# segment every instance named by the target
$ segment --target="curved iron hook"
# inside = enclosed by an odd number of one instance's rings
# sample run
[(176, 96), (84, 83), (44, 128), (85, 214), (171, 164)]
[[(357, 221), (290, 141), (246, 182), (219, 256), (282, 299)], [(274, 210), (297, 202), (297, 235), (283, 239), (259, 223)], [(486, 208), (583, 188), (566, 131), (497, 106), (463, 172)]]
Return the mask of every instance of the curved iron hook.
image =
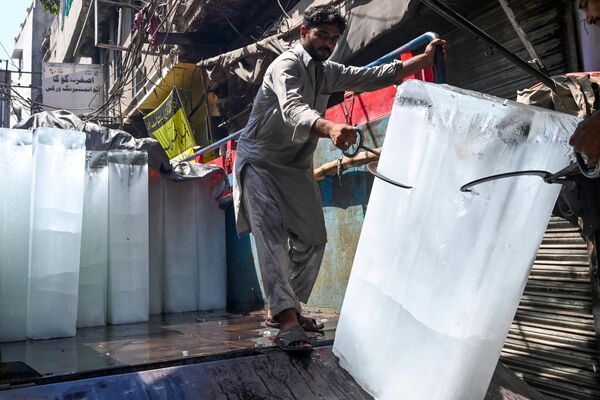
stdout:
[(377, 167), (378, 161), (374, 161), (370, 163), (366, 167), (369, 173), (370, 173), (374, 176), (388, 183), (401, 188), (407, 189), (411, 189), (414, 187), (400, 183), (389, 178), (377, 171)]
[(460, 187), (460, 192), (471, 192), (471, 188), (477, 185), (487, 182), (495, 180), (514, 177), (519, 176), (525, 176), (530, 175), (537, 176), (541, 177), (545, 181), (553, 175), (550, 172), (541, 170), (527, 170), (523, 171), (519, 171), (499, 174), (489, 176), (472, 181)]
[(381, 156), (381, 153), (368, 147), (364, 146), (364, 134), (361, 128), (355, 127), (356, 135), (356, 142), (352, 145), (346, 150), (341, 152), (347, 157), (352, 158), (359, 154), (360, 148), (367, 151), (378, 156)]

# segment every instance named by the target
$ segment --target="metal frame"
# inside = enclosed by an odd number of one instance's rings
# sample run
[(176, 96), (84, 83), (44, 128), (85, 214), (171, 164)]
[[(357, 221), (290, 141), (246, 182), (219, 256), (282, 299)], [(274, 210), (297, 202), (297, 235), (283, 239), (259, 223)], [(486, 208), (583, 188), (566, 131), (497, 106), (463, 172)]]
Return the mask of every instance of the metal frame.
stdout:
[(422, 3), (426, 5), (444, 18), (458, 26), (469, 31), (485, 41), (490, 45), (494, 47), (506, 58), (522, 70), (543, 83), (556, 93), (557, 89), (555, 82), (549, 76), (538, 70), (517, 56), (485, 32), (446, 5), (436, 0), (422, 0)]

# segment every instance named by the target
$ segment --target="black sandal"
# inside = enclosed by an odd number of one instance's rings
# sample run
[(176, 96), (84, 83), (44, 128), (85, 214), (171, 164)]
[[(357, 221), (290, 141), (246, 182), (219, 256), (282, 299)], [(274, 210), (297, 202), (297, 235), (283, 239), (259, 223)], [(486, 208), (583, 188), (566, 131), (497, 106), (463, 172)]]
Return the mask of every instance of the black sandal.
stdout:
[[(298, 321), (301, 326), (305, 332), (321, 332), (324, 328), (324, 324), (322, 323), (317, 324), (316, 320), (312, 318), (301, 316), (303, 315), (298, 315)], [(280, 324), (272, 320), (265, 320), (265, 326), (276, 329), (280, 329)]]
[[(276, 342), (279, 348), (285, 352), (302, 353), (307, 353), (312, 351), (312, 343), (305, 333), (303, 329), (299, 327), (288, 330), (280, 330), (276, 337)], [(297, 346), (299, 345), (291, 346), (295, 343), (300, 343), (303, 345)], [(305, 346), (306, 343), (310, 346)]]

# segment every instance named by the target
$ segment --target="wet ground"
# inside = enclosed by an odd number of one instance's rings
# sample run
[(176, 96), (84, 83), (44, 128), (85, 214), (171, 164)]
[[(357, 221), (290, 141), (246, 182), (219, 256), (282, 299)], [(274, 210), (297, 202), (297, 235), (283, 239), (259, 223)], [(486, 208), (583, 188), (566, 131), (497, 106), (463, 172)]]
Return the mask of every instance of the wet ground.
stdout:
[[(3, 365), (12, 367), (11, 387), (6, 380), (8, 375), (0, 373), (0, 400), (49, 399), (193, 399), (255, 400), (268, 399), (292, 400), (323, 399), (373, 399), (339, 365), (331, 350), (338, 319), (337, 310), (313, 310), (312, 317), (325, 323), (324, 334), (311, 334), (316, 348), (309, 356), (292, 357), (273, 346), (277, 329), (264, 327), (265, 312), (256, 312), (246, 315), (222, 313), (185, 313), (151, 317), (148, 323), (108, 326), (79, 329), (73, 338), (7, 343), (0, 344)], [(499, 363), (485, 400), (543, 400), (542, 396), (535, 392)], [(38, 377), (27, 373), (27, 366), (38, 372)], [(26, 364), (13, 364), (19, 361)]]
[[(173, 363), (192, 362), (199, 358), (225, 354), (242, 350), (258, 349), (273, 346), (277, 330), (263, 326), (265, 313), (261, 311), (246, 315), (222, 313), (184, 313), (152, 316), (148, 323), (121, 325), (112, 325), (78, 329), (75, 337), (47, 340), (17, 342), (0, 344), (1, 362), (21, 361), (44, 377), (64, 377), (122, 367), (138, 367), (144, 369), (169, 366)], [(312, 334), (316, 343), (330, 343), (333, 339), (338, 317), (334, 311), (318, 311), (312, 314), (314, 318), (324, 320), (325, 329), (323, 334)]]

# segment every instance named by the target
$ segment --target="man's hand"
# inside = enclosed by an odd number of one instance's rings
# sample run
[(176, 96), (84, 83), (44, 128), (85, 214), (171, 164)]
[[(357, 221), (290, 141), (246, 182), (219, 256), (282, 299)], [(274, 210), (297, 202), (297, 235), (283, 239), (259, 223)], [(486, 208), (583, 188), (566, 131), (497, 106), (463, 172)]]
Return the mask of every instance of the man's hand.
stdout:
[(313, 133), (320, 137), (329, 137), (335, 146), (343, 151), (347, 150), (350, 146), (356, 142), (356, 132), (355, 128), (349, 125), (335, 123), (320, 117), (314, 124), (312, 132)]
[(572, 145), (575, 151), (584, 154), (587, 158), (587, 162), (588, 166), (593, 167), (597, 164), (600, 157), (600, 112), (596, 112), (590, 117), (579, 124), (571, 138), (568, 144)]
[(439, 39), (435, 39), (428, 44), (423, 54), (425, 55), (426, 61), (426, 66), (430, 66), (434, 65), (435, 61), (435, 55), (437, 47), (439, 45), (441, 50), (445, 60), (446, 56), (446, 51), (445, 49), (446, 41), (442, 39), (438, 38)]
[(343, 124), (333, 124), (329, 130), (328, 134), (332, 141), (335, 147), (339, 148), (343, 151), (347, 150), (350, 146), (356, 142), (356, 132), (355, 128), (349, 125)]
[(402, 68), (398, 70), (395, 80), (397, 84), (401, 83), (404, 78), (418, 72), (427, 67), (434, 65), (435, 61), (435, 55), (437, 46), (441, 46), (441, 50), (443, 53), (445, 59), (446, 53), (445, 49), (446, 41), (438, 38), (430, 42), (423, 53), (415, 56), (403, 62)]

